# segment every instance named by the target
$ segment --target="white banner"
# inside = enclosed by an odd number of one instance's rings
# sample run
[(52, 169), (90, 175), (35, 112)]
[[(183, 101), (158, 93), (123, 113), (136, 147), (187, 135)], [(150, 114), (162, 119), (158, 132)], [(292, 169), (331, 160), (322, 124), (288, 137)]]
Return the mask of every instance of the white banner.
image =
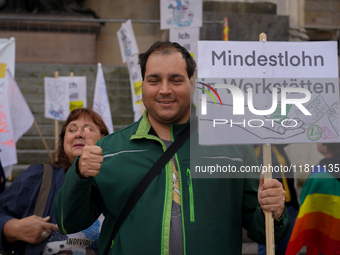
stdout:
[[(252, 42), (242, 43), (235, 47), (234, 42), (230, 48), (228, 42), (223, 42), (225, 54), (216, 48), (209, 46), (209, 42), (203, 42), (204, 46), (199, 46), (199, 60), (198, 73), (201, 78), (196, 81), (196, 91), (199, 95), (198, 107), (199, 117), (199, 142), (204, 145), (221, 144), (305, 143), (314, 142), (340, 142), (339, 121), (339, 88), (337, 54), (337, 49), (332, 42), (306, 43), (276, 42)], [(262, 76), (251, 70), (261, 63)], [(254, 60), (254, 66), (248, 66), (245, 62)], [(224, 62), (224, 56), (226, 65), (217, 64), (218, 60)], [(267, 46), (259, 50), (259, 44)], [(238, 60), (238, 65), (231, 65), (234, 61)], [(210, 42), (214, 45), (222, 45), (217, 42)], [(291, 56), (290, 60), (286, 60), (285, 56)], [(216, 51), (219, 57), (215, 58)], [(218, 73), (214, 68), (220, 69)], [(202, 75), (210, 76), (202, 78)], [(252, 53), (248, 55), (249, 49)], [(243, 65), (239, 65), (243, 60)], [(301, 77), (302, 72), (305, 76)]]
[(109, 133), (113, 133), (114, 132), (113, 128), (111, 112), (107, 93), (106, 85), (103, 73), (101, 64), (99, 62), (98, 64), (98, 68), (97, 72), (95, 88), (94, 95), (93, 110), (99, 114), (101, 116), (105, 123), (109, 131)]
[(142, 79), (140, 66), (138, 63), (138, 57), (136, 53), (135, 55), (133, 55), (127, 59), (127, 64), (129, 72), (130, 83), (132, 98), (132, 104), (135, 115), (135, 121), (138, 120), (141, 115), (142, 110), (143, 106), (142, 95)]
[(338, 78), (338, 62), (336, 54), (337, 50), (337, 42), (332, 41), (322, 42), (247, 42), (225, 41), (198, 41), (198, 48), (199, 55), (198, 62), (198, 78), (274, 78), (278, 77), (307, 78)]
[(17, 163), (16, 143), (23, 134), (33, 125), (34, 117), (29, 108), (16, 82), (12, 76), (8, 68), (7, 68), (1, 103), (0, 106), (0, 149), (1, 147), (0, 156), (2, 165), (5, 169), (6, 178), (10, 173), (10, 168), (6, 168)]
[(187, 0), (183, 1), (179, 0), (160, 0), (161, 27), (162, 30), (171, 28), (186, 27), (202, 27), (202, 12), (203, 14), (202, 0)]
[(70, 101), (69, 84), (67, 80), (61, 77), (60, 78), (44, 77), (45, 100), (45, 118), (60, 120), (65, 121), (70, 111)]
[(170, 30), (169, 37), (171, 42), (176, 42), (178, 43), (189, 51), (189, 52), (195, 60), (197, 63), (197, 56), (198, 52), (197, 45), (199, 38), (199, 28), (194, 28), (188, 27), (186, 28), (171, 28)]
[(15, 40), (13, 37), (9, 39), (5, 38), (0, 38), (0, 99), (3, 88), (5, 77), (6, 71), (6, 67), (8, 67), (14, 78), (15, 76)]
[(127, 62), (127, 58), (135, 54), (138, 54), (139, 52), (138, 46), (136, 40), (133, 29), (132, 25), (131, 20), (128, 20), (127, 22), (123, 24), (119, 30), (117, 31), (117, 35), (119, 43), (123, 63)]

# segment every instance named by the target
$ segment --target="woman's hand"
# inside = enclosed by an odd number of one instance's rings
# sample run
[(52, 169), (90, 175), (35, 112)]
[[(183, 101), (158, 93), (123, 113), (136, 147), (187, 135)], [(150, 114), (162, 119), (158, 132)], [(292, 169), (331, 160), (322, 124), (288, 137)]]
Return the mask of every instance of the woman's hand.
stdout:
[[(42, 242), (48, 238), (51, 234), (52, 230), (59, 231), (58, 225), (48, 222), (50, 218), (49, 216), (43, 218), (33, 215), (22, 219), (12, 219), (6, 222), (4, 226), (3, 231), (4, 238), (7, 243), (12, 243), (16, 241), (22, 241), (33, 244), (38, 244)], [(45, 230), (48, 234), (48, 237), (43, 237), (42, 234)]]

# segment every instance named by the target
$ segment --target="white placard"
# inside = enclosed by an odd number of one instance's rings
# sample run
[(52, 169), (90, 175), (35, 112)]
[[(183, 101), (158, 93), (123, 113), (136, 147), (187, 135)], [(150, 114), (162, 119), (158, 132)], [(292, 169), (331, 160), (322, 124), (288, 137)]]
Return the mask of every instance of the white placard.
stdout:
[(60, 77), (57, 79), (65, 79), (66, 81), (69, 85), (70, 105), (70, 111), (75, 110), (73, 109), (83, 108), (87, 107), (87, 103), (86, 90), (87, 90), (86, 83), (86, 77), (84, 76), (76, 76), (72, 77)]
[[(238, 47), (232, 42), (202, 42), (199, 46), (199, 55), (198, 76), (203, 78), (197, 79), (196, 87), (199, 98), (197, 106), (199, 114), (199, 142), (204, 145), (223, 144), (303, 143), (314, 142), (340, 142), (339, 121), (339, 88), (337, 54), (336, 43), (330, 42), (305, 43), (285, 42), (237, 42)], [(243, 65), (230, 65), (227, 63), (234, 61), (234, 55), (238, 61), (244, 60)], [(249, 61), (255, 60), (255, 66), (244, 65), (247, 57)], [(228, 65), (223, 65), (219, 61), (223, 62), (224, 55), (221, 55), (222, 44), (225, 54), (225, 61)], [(214, 52), (221, 57), (213, 60)], [(267, 57), (267, 65), (259, 67), (259, 63), (264, 64)], [(291, 56), (295, 60), (287, 60), (285, 56)], [(297, 56), (302, 56), (298, 65)], [(261, 75), (257, 73), (262, 70)]]
[(186, 27), (202, 27), (202, 0), (160, 0), (161, 25), (162, 30), (171, 28)]
[(277, 77), (306, 78), (338, 78), (338, 62), (336, 53), (337, 51), (337, 42), (255, 42), (217, 41), (198, 41), (198, 48), (199, 55), (198, 60), (198, 78), (224, 78), (228, 77), (241, 78), (273, 78)]
[(195, 28), (187, 27), (185, 28), (171, 28), (170, 30), (169, 37), (171, 42), (176, 42), (178, 43), (189, 51), (189, 52), (195, 60), (197, 63), (198, 52), (197, 48), (197, 44), (199, 39), (199, 28)]
[(62, 77), (58, 78), (44, 77), (45, 99), (45, 118), (60, 120), (66, 120), (67, 117), (70, 111), (70, 103), (69, 84), (66, 79), (60, 78)]
[(142, 79), (140, 66), (138, 63), (138, 56), (136, 55), (132, 55), (134, 56), (129, 57), (127, 61), (128, 68), (129, 72), (130, 84), (132, 96), (132, 103), (134, 112), (140, 112), (141, 108), (140, 104), (143, 104), (142, 99)]
[(127, 22), (123, 24), (119, 30), (117, 31), (117, 35), (119, 42), (120, 49), (123, 63), (127, 62), (127, 58), (135, 54), (138, 54), (139, 52), (138, 46), (136, 40), (133, 29), (132, 25), (131, 20), (128, 20)]

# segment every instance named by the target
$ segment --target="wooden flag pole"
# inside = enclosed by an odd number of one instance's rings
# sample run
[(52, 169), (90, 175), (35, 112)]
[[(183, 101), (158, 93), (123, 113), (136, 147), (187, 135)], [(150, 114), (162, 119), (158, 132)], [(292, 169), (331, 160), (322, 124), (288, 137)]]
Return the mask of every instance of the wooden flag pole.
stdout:
[[(266, 236), (266, 254), (269, 255), (273, 255), (275, 254), (274, 233), (274, 223), (273, 216), (272, 212), (264, 211), (265, 216)], [(263, 165), (267, 167), (267, 171), (264, 174), (264, 182), (266, 182), (271, 179), (272, 179), (272, 172), (269, 171), (271, 163), (272, 163), (271, 158), (271, 145), (267, 143), (268, 144), (263, 144), (263, 160), (264, 164)], [(260, 42), (264, 42), (264, 44), (267, 40), (267, 37), (265, 33), (261, 33), (259, 37)]]
[[(55, 119), (55, 149), (57, 149), (58, 145), (59, 128), (59, 123), (57, 119)], [(59, 75), (58, 71), (55, 71), (55, 78), (57, 79)]]
[(53, 158), (48, 146), (44, 138), (38, 125), (36, 121), (34, 119), (34, 124), (37, 131), (44, 145), (44, 146), (48, 153), (49, 158), (51, 163), (53, 163)]

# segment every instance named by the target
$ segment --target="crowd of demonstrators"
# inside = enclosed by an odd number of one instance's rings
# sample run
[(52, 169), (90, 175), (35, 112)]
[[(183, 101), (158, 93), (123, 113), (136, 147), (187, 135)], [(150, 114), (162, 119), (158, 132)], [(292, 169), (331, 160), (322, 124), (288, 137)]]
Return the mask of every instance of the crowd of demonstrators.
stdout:
[(238, 167), (258, 164), (253, 147), (249, 145), (199, 146), (197, 128), (159, 172), (136, 203), (117, 232), (113, 241), (110, 237), (117, 220), (124, 206), (140, 181), (171, 143), (176, 143), (176, 138), (186, 131), (186, 127), (193, 124), (196, 118), (195, 108), (191, 103), (195, 86), (194, 73), (196, 64), (186, 49), (176, 43), (164, 42), (157, 42), (139, 56), (142, 78), (142, 95), (146, 110), (140, 120), (121, 130), (103, 138), (96, 145), (90, 137), (86, 137), (86, 144), (80, 157), (75, 160), (66, 175), (64, 184), (56, 196), (54, 209), (58, 226), (64, 232), (74, 232), (89, 227), (102, 212), (105, 216), (99, 241), (99, 254), (104, 254), (105, 247), (109, 247), (110, 254), (238, 254), (242, 253), (242, 227), (247, 230), (248, 237), (259, 243), (265, 244), (265, 221), (263, 211), (273, 212), (275, 223), (275, 238), (278, 242), (288, 233), (290, 225), (289, 213), (284, 205), (285, 193), (280, 182), (274, 179), (264, 182), (258, 174), (252, 178), (223, 178), (215, 179), (191, 178), (190, 159), (195, 163), (204, 158), (209, 165), (219, 163)]
[(72, 111), (63, 125), (59, 139), (54, 163), (50, 165), (52, 168), (52, 178), (48, 197), (44, 208), (42, 218), (32, 214), (35, 210), (40, 187), (42, 183), (44, 168), (43, 164), (32, 165), (21, 173), (13, 182), (8, 189), (3, 192), (0, 196), (0, 202), (1, 206), (0, 211), (0, 250), (19, 255), (56, 254), (64, 254), (63, 252), (75, 252), (70, 254), (98, 254), (98, 242), (102, 218), (101, 216), (89, 229), (70, 235), (65, 235), (61, 234), (55, 220), (53, 209), (54, 198), (64, 182), (65, 175), (75, 158), (80, 155), (85, 144), (85, 133), (95, 142), (109, 133), (104, 122), (98, 114), (89, 109), (81, 108)]
[(340, 209), (340, 143), (317, 143), (317, 150), (325, 157), (312, 170), (307, 180), (303, 186), (300, 198), (301, 206), (299, 212), (298, 217), (294, 226), (286, 252), (287, 255), (294, 255), (298, 253), (303, 246), (307, 246), (307, 254), (316, 255), (322, 254), (327, 255), (340, 254), (340, 240), (339, 236), (340, 222), (339, 207)]
[[(293, 171), (289, 171), (285, 172), (283, 171), (281, 172), (273, 172), (272, 178), (278, 179), (283, 186), (286, 194), (285, 204), (289, 212), (291, 220), (291, 226), (288, 235), (281, 241), (275, 245), (275, 255), (285, 255), (286, 250), (290, 237), (299, 209), (299, 204), (297, 194), (295, 187), (294, 179), (294, 175)], [(271, 144), (271, 164), (273, 167), (278, 166), (287, 166), (287, 170), (291, 164), (289, 159), (284, 149), (288, 144)], [(254, 146), (259, 165), (263, 165), (263, 153), (262, 144)], [(266, 246), (258, 244), (258, 255), (266, 255)]]

